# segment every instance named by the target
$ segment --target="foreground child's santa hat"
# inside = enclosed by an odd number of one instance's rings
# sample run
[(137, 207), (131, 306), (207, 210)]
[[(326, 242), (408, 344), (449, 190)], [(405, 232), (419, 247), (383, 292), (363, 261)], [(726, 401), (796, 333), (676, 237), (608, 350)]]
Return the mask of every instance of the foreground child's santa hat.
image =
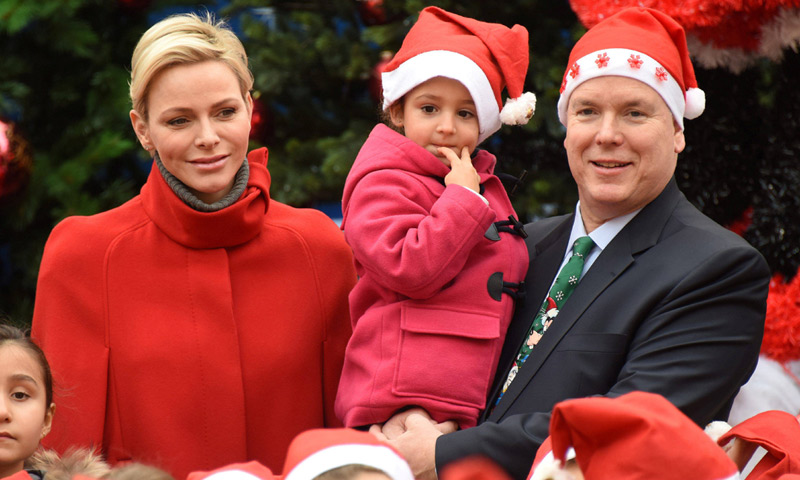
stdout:
[(559, 121), (566, 126), (568, 99), (577, 86), (588, 80), (602, 76), (621, 76), (636, 79), (652, 87), (664, 100), (679, 125), (683, 130), (683, 118), (694, 119), (705, 110), (705, 94), (698, 87), (689, 54), (683, 28), (669, 16), (654, 9), (634, 7), (625, 9), (606, 19), (589, 29), (575, 45), (570, 55), (568, 66), (563, 78), (558, 106)]
[(548, 454), (533, 468), (530, 479), (538, 480), (564, 477), (559, 465), (564, 464), (568, 449), (573, 448), (577, 462), (586, 480), (614, 479), (619, 480), (686, 480), (734, 480), (739, 478), (736, 466), (719, 446), (696, 424), (660, 395), (641, 392), (634, 392), (616, 398), (594, 397), (569, 400), (556, 404), (552, 412), (549, 437), (552, 447), (552, 455)]
[(396, 450), (381, 442), (370, 433), (344, 428), (338, 429), (316, 429), (305, 431), (294, 438), (288, 449), (284, 470), (286, 474), (283, 480), (310, 480), (323, 473), (333, 469), (352, 464), (361, 464), (380, 470), (393, 480), (415, 480), (407, 463)]
[(796, 417), (786, 412), (774, 410), (760, 413), (736, 425), (721, 436), (718, 440), (719, 445), (725, 446), (732, 440), (749, 442), (755, 446), (759, 446), (766, 450), (766, 454), (755, 466), (747, 476), (745, 480), (775, 480), (782, 479), (789, 474), (800, 474), (800, 424)]
[(186, 480), (271, 480), (275, 478), (271, 470), (267, 467), (256, 461), (228, 465), (211, 471), (198, 471), (189, 473)]
[[(427, 7), (421, 12), (417, 21), (407, 34), (400, 49), (382, 72), (383, 102), (384, 110), (414, 88), (427, 80), (440, 76), (457, 80), (467, 88), (476, 106), (479, 123), (479, 143), (498, 130), (502, 124), (525, 124), (534, 113), (536, 98), (534, 94), (529, 92), (523, 94), (523, 85), (527, 71), (529, 59), (528, 32), (523, 26), (515, 25), (511, 29), (499, 24), (482, 22), (448, 12), (436, 7)], [(501, 96), (503, 87), (507, 87), (510, 98), (504, 108)]]

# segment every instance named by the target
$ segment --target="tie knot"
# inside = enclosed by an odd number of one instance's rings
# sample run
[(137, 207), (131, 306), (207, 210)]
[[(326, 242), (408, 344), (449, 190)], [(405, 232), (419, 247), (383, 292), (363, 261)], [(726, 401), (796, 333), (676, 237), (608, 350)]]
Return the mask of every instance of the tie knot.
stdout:
[(589, 236), (585, 236), (577, 239), (573, 246), (573, 250), (574, 254), (584, 257), (591, 250), (594, 245), (593, 240)]

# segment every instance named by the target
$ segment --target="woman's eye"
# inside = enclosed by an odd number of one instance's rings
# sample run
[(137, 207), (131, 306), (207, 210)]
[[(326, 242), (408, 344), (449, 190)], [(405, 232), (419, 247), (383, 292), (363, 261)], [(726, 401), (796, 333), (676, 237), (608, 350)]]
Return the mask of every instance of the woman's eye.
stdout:
[(171, 126), (179, 126), (183, 125), (188, 122), (188, 120), (184, 118), (178, 118), (167, 121), (166, 123)]
[(229, 117), (233, 116), (236, 112), (236, 108), (225, 108), (227, 109), (223, 109), (220, 113), (220, 116), (225, 117)]

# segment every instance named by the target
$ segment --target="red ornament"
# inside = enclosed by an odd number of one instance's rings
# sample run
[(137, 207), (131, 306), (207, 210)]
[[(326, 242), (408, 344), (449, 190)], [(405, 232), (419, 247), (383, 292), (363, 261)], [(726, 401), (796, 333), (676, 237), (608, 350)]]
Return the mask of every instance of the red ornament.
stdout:
[(356, 0), (359, 13), (364, 24), (369, 26), (376, 25), (381, 25), (387, 23), (387, 15), (383, 4), (383, 0)]
[(272, 122), (267, 106), (260, 97), (260, 92), (254, 92), (253, 97), (253, 110), (251, 120), (251, 128), (249, 138), (252, 140), (263, 142), (271, 132)]
[(27, 141), (17, 132), (14, 123), (0, 121), (0, 199), (7, 197), (20, 190), (26, 185), (30, 175), (32, 164), (31, 151)]
[(383, 51), (381, 54), (381, 58), (377, 64), (373, 67), (368, 80), (368, 86), (369, 92), (374, 102), (378, 103), (382, 102), (382, 85), (381, 76), (386, 67), (393, 57), (393, 53), (389, 51)]
[(753, 217), (753, 207), (751, 206), (746, 208), (739, 218), (735, 220), (728, 225), (726, 225), (726, 228), (741, 236), (743, 236), (746, 231), (752, 223)]
[(647, 7), (661, 11), (671, 16), (685, 29), (690, 50), (695, 61), (706, 68), (723, 66), (734, 72), (740, 71), (761, 57), (779, 61), (785, 48), (794, 47), (800, 38), (800, 0), (570, 0), (570, 5), (583, 25), (590, 28), (606, 18), (627, 7)]

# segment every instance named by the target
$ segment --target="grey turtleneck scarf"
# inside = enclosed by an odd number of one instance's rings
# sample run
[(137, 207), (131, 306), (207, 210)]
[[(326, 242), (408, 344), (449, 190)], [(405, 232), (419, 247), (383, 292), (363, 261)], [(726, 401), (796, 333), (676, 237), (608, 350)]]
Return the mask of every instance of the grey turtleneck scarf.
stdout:
[(213, 212), (221, 210), (233, 204), (241, 195), (246, 187), (249, 176), (249, 165), (246, 157), (244, 160), (234, 179), (234, 183), (230, 192), (221, 199), (211, 204), (206, 203), (193, 194), (188, 187), (165, 168), (157, 152), (154, 157), (157, 166), (162, 176), (166, 182), (174, 192), (182, 201), (195, 210), (203, 212)]

